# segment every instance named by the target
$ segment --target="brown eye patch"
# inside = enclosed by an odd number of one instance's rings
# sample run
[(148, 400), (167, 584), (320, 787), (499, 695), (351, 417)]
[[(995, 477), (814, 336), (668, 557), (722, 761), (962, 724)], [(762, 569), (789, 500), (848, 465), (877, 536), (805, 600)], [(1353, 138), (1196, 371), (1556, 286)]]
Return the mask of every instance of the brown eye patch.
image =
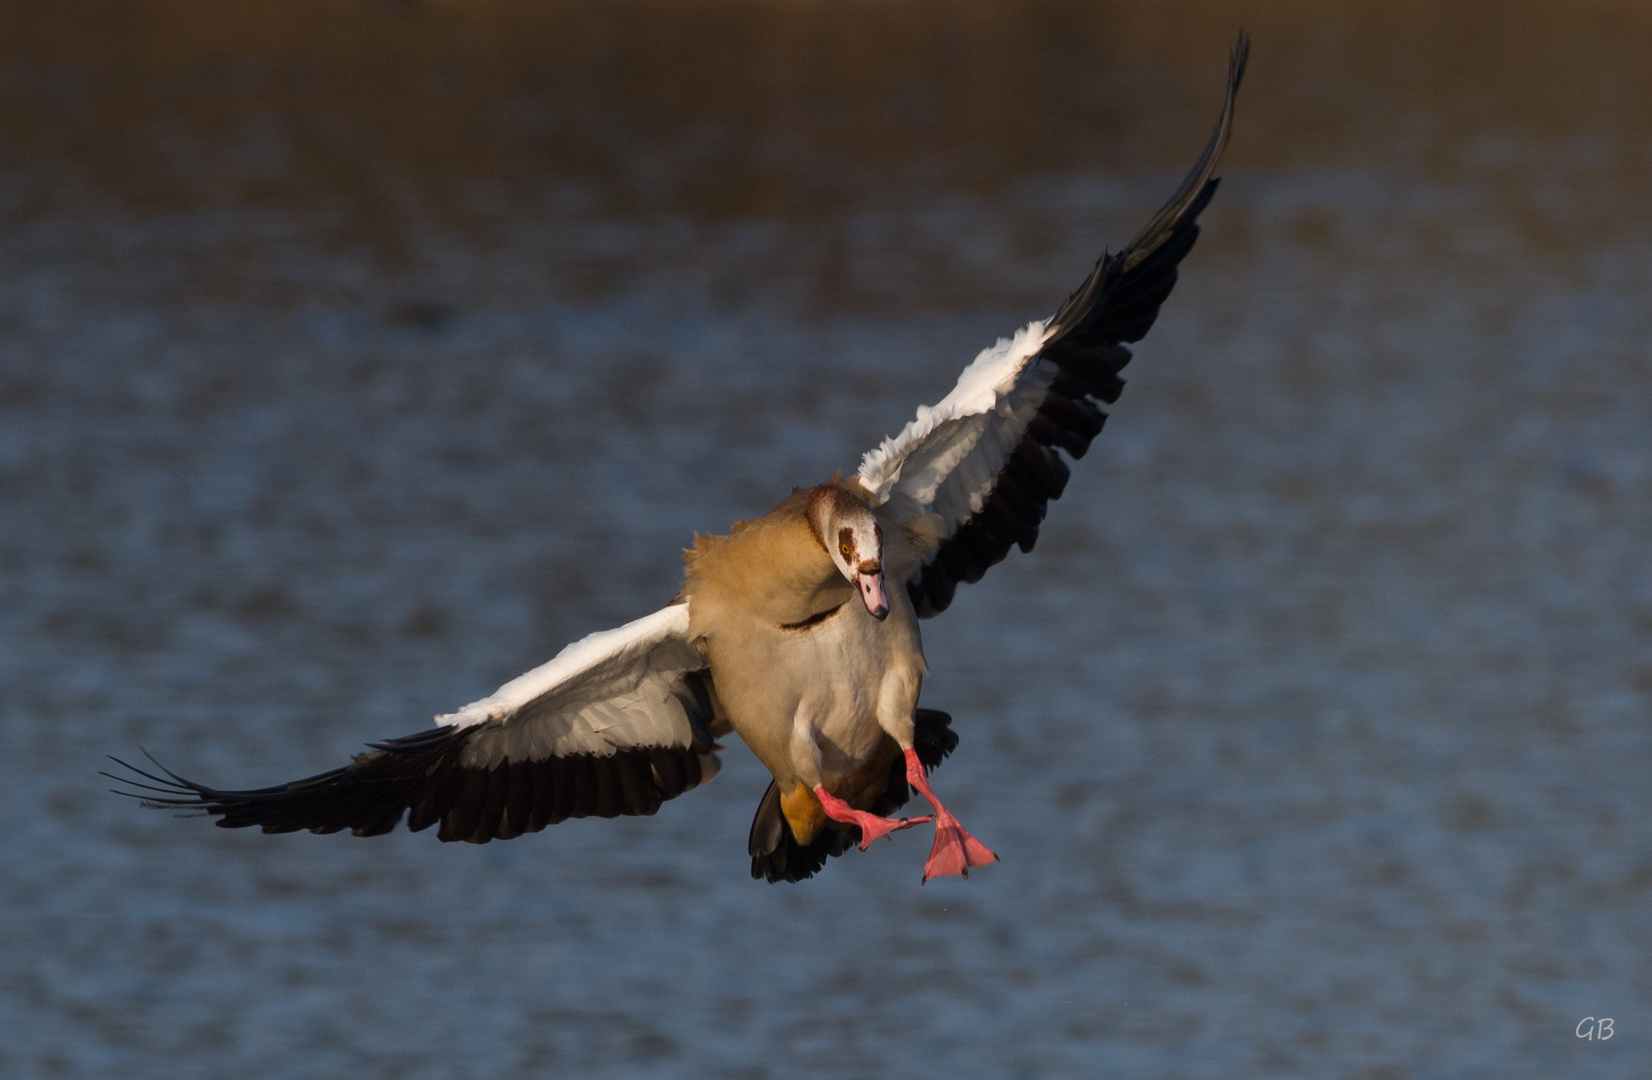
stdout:
[(852, 530), (846, 527), (839, 530), (839, 550), (846, 561), (853, 563), (855, 547)]

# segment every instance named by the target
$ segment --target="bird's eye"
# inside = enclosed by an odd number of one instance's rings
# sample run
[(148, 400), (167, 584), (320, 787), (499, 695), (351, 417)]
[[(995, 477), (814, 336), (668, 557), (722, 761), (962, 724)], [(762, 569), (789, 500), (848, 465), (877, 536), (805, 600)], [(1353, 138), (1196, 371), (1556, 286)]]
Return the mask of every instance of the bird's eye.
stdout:
[(840, 552), (845, 560), (851, 559), (851, 546), (847, 543), (842, 543), (840, 546)]

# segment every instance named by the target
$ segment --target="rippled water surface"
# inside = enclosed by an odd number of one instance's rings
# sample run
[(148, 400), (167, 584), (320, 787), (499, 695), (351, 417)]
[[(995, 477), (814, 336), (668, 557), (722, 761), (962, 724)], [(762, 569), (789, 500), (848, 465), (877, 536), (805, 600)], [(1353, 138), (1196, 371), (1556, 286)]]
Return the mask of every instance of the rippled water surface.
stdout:
[[(1635, 3), (1454, 5), (967, 3), (154, 2), (0, 7), (0, 802), (7, 828), (0, 884), (0, 1075), (27, 1077), (1005, 1076), (1630, 1078), (1652, 1061), (1652, 304), (1652, 13)], [(974, 351), (1053, 307), (1168, 194), (1215, 119), (1226, 50), (1241, 23), (1257, 38), (1224, 187), (1120, 404), (1029, 556), (1014, 555), (927, 627), (928, 704), (951, 711), (963, 741), (936, 784), (1003, 864), (919, 888), (925, 838), (906, 835), (794, 887), (749, 881), (745, 831), (766, 775), (732, 738), (719, 779), (645, 819), (574, 822), (505, 844), (242, 834), (142, 811), (103, 792), (103, 755), (145, 745), (188, 776), (249, 787), (334, 767), (368, 740), (411, 732), (590, 632), (655, 609), (675, 590), (680, 547), (839, 469), (943, 392)], [(1577, 1039), (1584, 1016), (1615, 1018), (1611, 1042)]]

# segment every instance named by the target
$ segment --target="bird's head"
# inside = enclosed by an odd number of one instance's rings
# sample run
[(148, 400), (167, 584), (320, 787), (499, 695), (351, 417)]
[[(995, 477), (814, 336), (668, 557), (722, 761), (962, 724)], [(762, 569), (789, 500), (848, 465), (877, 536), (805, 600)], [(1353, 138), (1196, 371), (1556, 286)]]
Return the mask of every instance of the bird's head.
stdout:
[(850, 492), (834, 484), (827, 484), (813, 490), (809, 504), (810, 524), (837, 568), (849, 582), (855, 586), (869, 614), (881, 621), (888, 615), (889, 606), (884, 586), (882, 559), (882, 532), (870, 509)]

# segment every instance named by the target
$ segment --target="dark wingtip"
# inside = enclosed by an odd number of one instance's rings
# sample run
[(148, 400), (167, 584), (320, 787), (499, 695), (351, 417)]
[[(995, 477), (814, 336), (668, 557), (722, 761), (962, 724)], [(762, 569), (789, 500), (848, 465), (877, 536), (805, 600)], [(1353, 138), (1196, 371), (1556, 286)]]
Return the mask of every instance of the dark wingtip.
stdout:
[[(147, 771), (113, 755), (108, 758), (132, 775), (119, 775), (102, 769), (98, 774), (126, 787), (107, 789), (110, 793), (138, 800), (142, 808), (171, 810), (190, 809), (197, 812), (176, 815), (180, 817), (204, 816), (212, 811), (203, 793), (207, 790), (180, 777), (162, 764), (144, 748), (139, 747), (140, 751), (164, 776)], [(134, 776), (150, 782), (140, 783)]]
[[(166, 776), (158, 776), (113, 755), (108, 755), (109, 759), (127, 771), (153, 783), (141, 784), (126, 776), (100, 771), (99, 775), (134, 788), (174, 795), (194, 794), (194, 787), (164, 766), (145, 749), (140, 746), (139, 751)], [(114, 790), (113, 793), (142, 798), (131, 792)]]
[(1236, 43), (1230, 55), (1229, 85), (1232, 90), (1237, 90), (1244, 76), (1248, 62), (1252, 40), (1250, 34), (1244, 29), (1240, 27)]
[(1242, 30), (1231, 53), (1224, 103), (1216, 125), (1200, 157), (1184, 177), (1176, 192), (1124, 251), (1126, 267), (1143, 258), (1162, 243), (1176, 223), (1188, 215), (1189, 208), (1198, 203), (1200, 210), (1207, 199), (1201, 200), (1211, 182), (1231, 135), (1238, 92), (1248, 65), (1251, 42), (1249, 34)]
[(1215, 171), (1231, 135), (1238, 91), (1248, 66), (1251, 38), (1242, 29), (1231, 54), (1224, 102), (1218, 121), (1199, 158), (1184, 176), (1175, 191), (1127, 246), (1111, 256), (1104, 253), (1087, 279), (1068, 298), (1049, 322), (1049, 340), (1056, 341), (1084, 321), (1109, 283), (1129, 272), (1169, 240), (1178, 227), (1195, 220), (1216, 190)]

